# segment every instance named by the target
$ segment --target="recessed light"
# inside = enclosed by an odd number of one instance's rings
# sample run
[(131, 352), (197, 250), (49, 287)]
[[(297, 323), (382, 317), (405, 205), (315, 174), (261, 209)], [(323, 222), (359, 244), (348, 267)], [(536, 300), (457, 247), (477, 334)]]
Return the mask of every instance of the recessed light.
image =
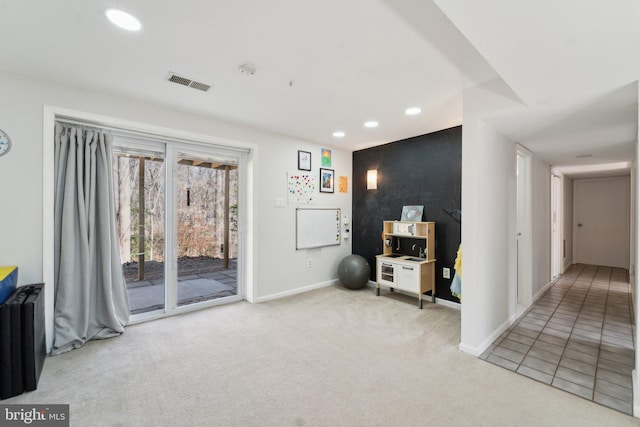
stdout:
[(243, 74), (251, 76), (255, 74), (256, 72), (256, 67), (250, 64), (241, 64), (239, 67), (239, 71)]
[(346, 135), (345, 132), (341, 131), (337, 131), (333, 133), (333, 136), (337, 138), (342, 138)]
[(108, 19), (115, 25), (121, 28), (131, 31), (136, 31), (140, 30), (142, 26), (140, 22), (137, 18), (130, 14), (126, 12), (116, 9), (108, 9), (105, 13)]
[(378, 127), (379, 123), (375, 121), (368, 121), (364, 123), (364, 126), (368, 128), (373, 128)]
[(417, 107), (406, 108), (405, 113), (407, 115), (416, 115), (421, 113), (422, 112), (421, 108)]

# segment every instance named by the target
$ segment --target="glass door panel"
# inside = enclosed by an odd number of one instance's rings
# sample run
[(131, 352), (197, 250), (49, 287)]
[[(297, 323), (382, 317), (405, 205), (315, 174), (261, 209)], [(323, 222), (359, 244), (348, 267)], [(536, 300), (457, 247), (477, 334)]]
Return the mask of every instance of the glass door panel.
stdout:
[(125, 277), (129, 299), (130, 311), (132, 315), (165, 309), (165, 271), (164, 267), (165, 255), (165, 172), (163, 155), (159, 153), (134, 151), (116, 147), (113, 154), (114, 188), (116, 203), (117, 224), (123, 272)]
[(223, 160), (182, 154), (177, 155), (176, 192), (177, 240), (176, 245), (177, 267), (177, 305), (182, 306), (237, 295), (238, 291), (237, 268), (238, 242), (238, 163), (232, 159)]

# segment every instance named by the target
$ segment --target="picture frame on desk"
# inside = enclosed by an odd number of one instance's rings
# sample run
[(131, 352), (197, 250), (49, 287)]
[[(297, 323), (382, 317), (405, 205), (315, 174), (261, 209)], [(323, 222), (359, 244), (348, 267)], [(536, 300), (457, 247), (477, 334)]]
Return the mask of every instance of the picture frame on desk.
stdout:
[(335, 173), (333, 169), (320, 168), (320, 192), (325, 193), (334, 193), (335, 179)]
[(311, 171), (311, 152), (304, 151), (300, 150), (298, 150), (298, 170)]

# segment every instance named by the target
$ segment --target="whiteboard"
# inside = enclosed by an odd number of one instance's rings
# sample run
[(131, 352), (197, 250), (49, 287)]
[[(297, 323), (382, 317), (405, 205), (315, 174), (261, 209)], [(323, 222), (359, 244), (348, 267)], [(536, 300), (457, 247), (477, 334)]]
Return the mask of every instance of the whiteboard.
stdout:
[(296, 249), (304, 249), (335, 245), (340, 245), (341, 226), (340, 225), (340, 209), (334, 208), (296, 208)]

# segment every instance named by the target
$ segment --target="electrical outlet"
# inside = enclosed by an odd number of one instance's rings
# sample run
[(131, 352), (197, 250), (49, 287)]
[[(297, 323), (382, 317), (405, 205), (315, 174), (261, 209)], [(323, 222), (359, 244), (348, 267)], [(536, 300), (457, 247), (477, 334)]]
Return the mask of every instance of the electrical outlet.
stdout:
[(445, 268), (447, 267), (443, 268), (443, 278), (448, 279), (450, 279), (450, 268)]
[(308, 258), (307, 261), (307, 267), (310, 268), (312, 267), (312, 258)]

